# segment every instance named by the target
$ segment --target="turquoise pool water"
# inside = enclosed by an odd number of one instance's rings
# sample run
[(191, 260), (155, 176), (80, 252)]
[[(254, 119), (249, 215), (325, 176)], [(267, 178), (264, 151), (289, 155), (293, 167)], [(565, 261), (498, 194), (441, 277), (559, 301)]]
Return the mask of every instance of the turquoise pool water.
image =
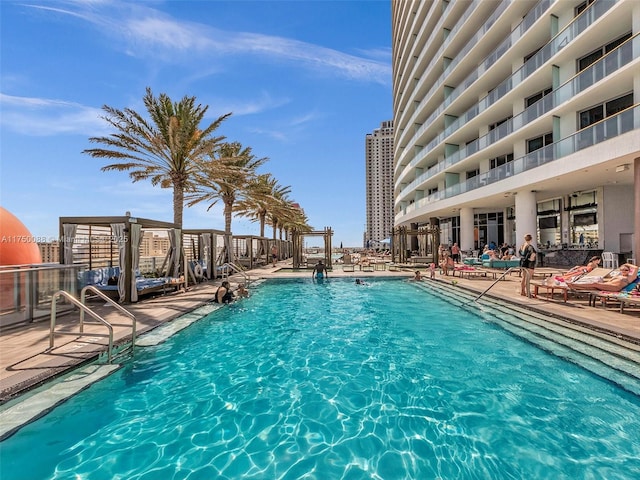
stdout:
[(366, 287), (333, 278), (321, 283), (303, 280), (264, 283), (246, 301), (223, 307), (162, 344), (138, 349), (134, 359), (101, 383), (95, 384), (1, 443), (0, 475), (2, 479), (358, 479), (631, 479), (640, 477), (640, 398), (573, 364), (552, 356), (479, 317), (422, 290), (407, 281), (371, 281)]

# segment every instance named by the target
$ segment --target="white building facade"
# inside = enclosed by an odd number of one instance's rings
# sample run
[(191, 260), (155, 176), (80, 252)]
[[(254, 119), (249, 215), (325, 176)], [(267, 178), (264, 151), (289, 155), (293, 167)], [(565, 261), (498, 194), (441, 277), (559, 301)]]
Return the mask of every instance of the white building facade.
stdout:
[(532, 233), (536, 244), (559, 249), (586, 248), (620, 253), (620, 258), (639, 256), (640, 197), (640, 1), (585, 0), (398, 0), (392, 2), (393, 49), (395, 226), (440, 225), (440, 243), (458, 243), (464, 251), (478, 250), (490, 242), (518, 245), (526, 233)]
[(393, 156), (394, 152), (393, 145), (393, 121), (383, 121), (379, 128), (366, 135), (365, 158), (366, 200), (366, 229), (363, 247), (368, 248), (383, 248), (386, 240), (390, 237), (394, 222), (393, 169)]

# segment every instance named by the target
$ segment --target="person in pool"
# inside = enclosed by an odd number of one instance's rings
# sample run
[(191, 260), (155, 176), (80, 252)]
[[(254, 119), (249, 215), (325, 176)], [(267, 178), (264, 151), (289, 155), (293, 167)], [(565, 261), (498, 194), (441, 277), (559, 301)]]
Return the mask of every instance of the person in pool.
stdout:
[(414, 281), (422, 281), (423, 279), (423, 278), (420, 271), (418, 269), (415, 273), (414, 277), (411, 279), (409, 280)]
[(315, 265), (313, 270), (312, 273), (312, 277), (320, 279), (321, 278), (328, 277), (327, 269), (326, 268), (322, 260), (319, 260), (317, 264)]
[(238, 298), (246, 298), (250, 296), (249, 291), (248, 291), (243, 283), (240, 283), (236, 291)]
[(228, 281), (223, 281), (221, 285), (217, 290), (214, 297), (214, 302), (216, 303), (227, 304), (232, 302), (235, 297), (233, 292)]

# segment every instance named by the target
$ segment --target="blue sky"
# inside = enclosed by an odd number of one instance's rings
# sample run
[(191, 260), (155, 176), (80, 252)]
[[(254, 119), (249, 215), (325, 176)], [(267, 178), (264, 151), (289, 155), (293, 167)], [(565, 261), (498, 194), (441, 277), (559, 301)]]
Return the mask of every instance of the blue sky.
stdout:
[[(256, 156), (270, 158), (260, 173), (271, 173), (281, 185), (291, 186), (291, 198), (302, 205), (313, 228), (334, 228), (333, 246), (361, 246), (365, 220), (365, 135), (392, 118), (390, 1), (199, 1), (27, 0), (23, 1), (1, 0), (0, 5), (0, 204), (20, 219), (35, 237), (57, 237), (59, 216), (123, 215), (127, 210), (137, 217), (173, 221), (171, 192), (144, 182), (131, 183), (127, 173), (101, 172), (100, 168), (109, 162), (80, 153), (91, 146), (87, 138), (111, 133), (102, 116), (102, 105), (145, 112), (142, 102), (146, 86), (177, 101), (186, 95), (196, 97), (198, 103), (209, 106), (206, 123), (226, 113), (233, 112), (216, 133), (251, 147)], [(207, 211), (205, 206), (184, 208), (184, 228), (224, 228), (221, 204)], [(235, 218), (232, 225), (234, 234), (258, 234), (258, 226), (246, 219)]]

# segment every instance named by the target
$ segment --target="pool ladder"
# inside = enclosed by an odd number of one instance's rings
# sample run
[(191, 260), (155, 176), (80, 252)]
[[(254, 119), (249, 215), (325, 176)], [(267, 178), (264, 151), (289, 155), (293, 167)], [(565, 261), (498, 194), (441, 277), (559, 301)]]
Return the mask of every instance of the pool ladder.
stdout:
[[(86, 293), (89, 291), (104, 300), (123, 314), (131, 319), (131, 351), (134, 352), (136, 337), (136, 320), (134, 315), (99, 290), (95, 286), (87, 285), (81, 291), (80, 300), (63, 290), (56, 292), (52, 298), (49, 343), (49, 351), (54, 348), (56, 334), (57, 335), (89, 336), (93, 337), (108, 338), (107, 357), (108, 363), (111, 363), (113, 358), (113, 324), (110, 323), (86, 305)], [(80, 313), (79, 318), (79, 331), (69, 332), (55, 331), (57, 315), (57, 302), (59, 298), (64, 298), (79, 309)], [(84, 333), (85, 314), (89, 315), (99, 323), (106, 327), (108, 333)]]
[(244, 270), (239, 266), (234, 263), (225, 262), (221, 267), (223, 274), (224, 279), (229, 279), (229, 270), (240, 274), (244, 277), (246, 285), (249, 285), (251, 281), (250, 276), (246, 274)]

